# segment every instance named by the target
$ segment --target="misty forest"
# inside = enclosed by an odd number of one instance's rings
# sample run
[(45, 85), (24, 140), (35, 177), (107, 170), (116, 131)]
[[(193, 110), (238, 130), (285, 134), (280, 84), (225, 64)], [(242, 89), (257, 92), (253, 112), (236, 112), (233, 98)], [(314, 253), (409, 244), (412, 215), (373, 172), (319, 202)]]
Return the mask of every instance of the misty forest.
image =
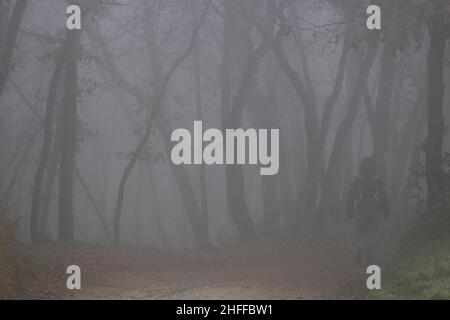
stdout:
[[(450, 141), (447, 128), (450, 121), (450, 1), (442, 0), (77, 0), (0, 0), (0, 298), (10, 298), (253, 299), (450, 298)], [(175, 164), (171, 159), (173, 130), (184, 128), (192, 132), (195, 121), (202, 121), (203, 129), (279, 129), (278, 172), (270, 175), (260, 175), (261, 164)], [(368, 290), (366, 269), (369, 264), (381, 266), (382, 290)], [(67, 266), (79, 265), (82, 276), (81, 290), (66, 289)], [(81, 7), (81, 29), (68, 29), (66, 8), (71, 3)], [(367, 8), (372, 4), (381, 7), (381, 28), (369, 28)], [(378, 214), (364, 218), (372, 203), (361, 204), (370, 190), (374, 190)]]

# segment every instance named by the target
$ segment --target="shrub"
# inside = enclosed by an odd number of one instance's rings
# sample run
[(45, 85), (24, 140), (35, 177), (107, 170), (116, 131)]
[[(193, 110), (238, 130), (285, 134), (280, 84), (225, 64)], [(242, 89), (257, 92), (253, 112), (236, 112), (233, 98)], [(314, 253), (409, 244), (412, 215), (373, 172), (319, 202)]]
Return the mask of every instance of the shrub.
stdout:
[(18, 248), (17, 244), (14, 239), (15, 231), (12, 223), (7, 219), (5, 214), (0, 213), (0, 298), (2, 299), (15, 297), (17, 293), (15, 291), (15, 282), (20, 272), (23, 268), (23, 261)]

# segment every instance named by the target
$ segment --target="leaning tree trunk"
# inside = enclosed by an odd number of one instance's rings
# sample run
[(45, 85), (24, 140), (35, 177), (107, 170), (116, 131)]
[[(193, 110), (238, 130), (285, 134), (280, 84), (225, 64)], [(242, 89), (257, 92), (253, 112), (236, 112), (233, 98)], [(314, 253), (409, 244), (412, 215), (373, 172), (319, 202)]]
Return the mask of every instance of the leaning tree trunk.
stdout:
[(3, 93), (4, 89), (10, 69), (12, 58), (16, 43), (17, 36), (22, 19), (24, 13), (27, 5), (28, 0), (18, 0), (15, 6), (10, 20), (6, 32), (6, 37), (4, 45), (2, 49), (0, 60), (0, 95)]
[[(224, 103), (230, 103), (229, 90), (229, 73), (222, 75), (222, 79), (225, 80), (222, 84), (222, 95), (228, 95), (222, 97), (222, 116), (225, 116), (227, 120), (222, 119), (222, 123), (226, 124), (228, 129), (236, 129), (241, 127), (242, 114), (247, 102), (249, 94), (254, 83), (259, 64), (270, 48), (270, 44), (268, 39), (264, 39), (255, 50), (250, 45), (244, 70), (236, 93), (230, 106)], [(256, 232), (245, 197), (244, 182), (244, 177), (242, 165), (236, 164), (226, 166), (226, 179), (227, 203), (229, 214), (237, 229), (240, 241), (247, 242), (255, 240), (257, 236)], [(231, 13), (227, 11), (224, 32), (224, 44), (232, 39), (227, 38), (227, 25), (234, 23), (231, 19)], [(270, 26), (273, 30), (273, 23), (269, 23)], [(226, 10), (231, 10), (231, 7), (226, 7)], [(223, 79), (226, 75), (228, 79)], [(282, 32), (278, 32), (278, 37), (281, 33)], [(224, 71), (224, 65), (221, 70)], [(228, 114), (225, 110), (229, 110)], [(232, 43), (227, 44), (232, 46)]]
[(306, 179), (302, 193), (302, 198), (304, 201), (305, 217), (311, 217), (317, 205), (317, 179), (319, 166), (318, 163), (320, 161), (319, 130), (319, 123), (314, 102), (313, 101), (301, 79), (296, 72), (291, 66), (287, 58), (284, 53), (280, 42), (271, 39), (271, 47), (282, 69), (291, 82), (298, 96), (303, 101), (304, 115), (304, 121), (306, 132), (306, 142), (307, 168)]
[(346, 144), (352, 131), (353, 124), (357, 114), (359, 106), (369, 74), (377, 52), (377, 47), (373, 45), (368, 45), (367, 48), (365, 57), (362, 63), (354, 89), (344, 118), (338, 127), (335, 137), (333, 148), (330, 156), (325, 176), (325, 182), (323, 186), (323, 190), (319, 207), (319, 212), (324, 213), (333, 209), (334, 204), (337, 203), (337, 193), (335, 183), (338, 179), (339, 171), (342, 166), (343, 154)]
[[(238, 164), (234, 164), (226, 166), (227, 192), (227, 202), (230, 215), (238, 230), (240, 240), (244, 242), (253, 241), (257, 237), (255, 228), (246, 202), (244, 188), (244, 177), (242, 165)], [(230, 113), (228, 119), (228, 128), (237, 129), (241, 127), (242, 114), (248, 99), (248, 97), (254, 83), (254, 78), (258, 70), (258, 66), (260, 62), (265, 55), (269, 48), (268, 43), (264, 40), (257, 49), (253, 50), (248, 56), (245, 69), (238, 89), (232, 103)], [(235, 149), (235, 156), (237, 154)]]
[(47, 227), (52, 193), (57, 174), (57, 172), (61, 148), (61, 134), (62, 130), (61, 117), (62, 112), (60, 112), (58, 116), (55, 132), (55, 141), (53, 145), (48, 163), (48, 169), (47, 176), (43, 192), (41, 209), (40, 210), (41, 214), (39, 224), (39, 237), (42, 239), (47, 239)]
[[(207, 248), (211, 247), (208, 222), (203, 217), (201, 213), (195, 197), (194, 191), (189, 180), (187, 173), (183, 167), (176, 165), (169, 161), (170, 163), (171, 170), (175, 178), (176, 183), (182, 199), (182, 201), (192, 227), (196, 240), (200, 248)], [(170, 157), (172, 145), (170, 139), (171, 133), (173, 131), (168, 120), (165, 115), (160, 114), (156, 123), (163, 138), (163, 141), (166, 154)]]
[(148, 121), (145, 132), (142, 138), (139, 143), (134, 150), (131, 157), (124, 170), (122, 174), (118, 189), (116, 205), (114, 213), (113, 232), (113, 241), (115, 245), (120, 245), (120, 221), (121, 217), (124, 198), (126, 185), (128, 178), (130, 174), (137, 162), (139, 158), (149, 139), (152, 127), (152, 122)]
[[(202, 212), (196, 200), (195, 194), (186, 171), (184, 167), (175, 165), (170, 161), (170, 167), (181, 196), (184, 207), (192, 227), (196, 241), (200, 248), (207, 248), (211, 247), (209, 232), (209, 223), (207, 217), (204, 216), (205, 211)], [(185, 52), (173, 65), (171, 69), (165, 77), (163, 77), (161, 58), (160, 51), (156, 44), (156, 38), (154, 26), (147, 21), (146, 28), (146, 40), (150, 55), (150, 61), (154, 74), (154, 80), (159, 84), (163, 83), (163, 87), (167, 86), (167, 82), (173, 72), (178, 65), (189, 56), (190, 52), (194, 49), (200, 27), (205, 19), (209, 4), (208, 4), (197, 21), (195, 21), (191, 39), (189, 46)], [(170, 121), (162, 110), (156, 114), (156, 125), (162, 137), (166, 154), (170, 157), (172, 144), (171, 139), (172, 127)], [(154, 13), (148, 5), (146, 8), (148, 18), (153, 17)]]
[(41, 190), (42, 182), (50, 154), (52, 144), (53, 124), (53, 117), (54, 109), (56, 104), (58, 87), (60, 77), (63, 67), (63, 51), (57, 57), (55, 67), (51, 78), (46, 105), (44, 120), (44, 136), (42, 149), (39, 162), (34, 179), (32, 197), (30, 220), (30, 238), (32, 242), (38, 241), (38, 222), (40, 210)]
[[(140, 105), (144, 106), (150, 115), (150, 128), (154, 122), (160, 132), (163, 139), (165, 151), (170, 157), (171, 147), (171, 131), (170, 123), (163, 112), (162, 107), (165, 90), (172, 76), (180, 64), (189, 56), (201, 25), (205, 19), (209, 6), (209, 1), (197, 25), (195, 27), (190, 40), (190, 44), (183, 54), (176, 59), (169, 70), (163, 77), (160, 71), (155, 79), (157, 84), (156, 96), (152, 99), (148, 99), (144, 93), (137, 88), (129, 84), (127, 80), (118, 71), (112, 55), (107, 49), (105, 41), (103, 40), (97, 26), (93, 26), (90, 33), (91, 39), (100, 49), (105, 61), (96, 59), (97, 64), (110, 75), (114, 82), (120, 84), (120, 88), (134, 96)], [(171, 163), (172, 174), (173, 173), (183, 201), (184, 207), (188, 215), (190, 221), (197, 241), (201, 248), (210, 247), (210, 243), (208, 226), (202, 220), (189, 179), (186, 172), (183, 167), (177, 166)], [(119, 186), (119, 196), (117, 200), (115, 216), (115, 221), (116, 229), (118, 229), (120, 219), (123, 197), (120, 197), (121, 189)], [(123, 174), (124, 181), (121, 184), (123, 190), (129, 174), (126, 169)], [(161, 68), (161, 63), (156, 63), (151, 59), (152, 66), (156, 64)], [(119, 243), (118, 230), (116, 233), (116, 243)], [(133, 168), (134, 164), (131, 164), (129, 171)]]

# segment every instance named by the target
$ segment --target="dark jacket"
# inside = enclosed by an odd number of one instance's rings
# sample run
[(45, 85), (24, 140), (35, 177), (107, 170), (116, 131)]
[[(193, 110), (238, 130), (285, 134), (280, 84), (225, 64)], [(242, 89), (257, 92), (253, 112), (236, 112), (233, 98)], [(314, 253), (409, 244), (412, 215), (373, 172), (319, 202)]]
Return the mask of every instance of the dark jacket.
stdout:
[(363, 178), (357, 175), (354, 179), (350, 187), (347, 199), (347, 216), (351, 219), (354, 215), (354, 213), (379, 212), (383, 213), (384, 218), (389, 218), (390, 214), (387, 192), (383, 182), (380, 178), (376, 177), (372, 178)]

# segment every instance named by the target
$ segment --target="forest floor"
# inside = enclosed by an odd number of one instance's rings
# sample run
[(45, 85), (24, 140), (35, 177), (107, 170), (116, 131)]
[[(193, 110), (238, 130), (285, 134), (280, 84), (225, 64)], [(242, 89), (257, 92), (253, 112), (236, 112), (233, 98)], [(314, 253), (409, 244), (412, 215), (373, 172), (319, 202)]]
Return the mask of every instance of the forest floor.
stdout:
[[(43, 287), (34, 287), (32, 296), (43, 299), (365, 299), (369, 293), (366, 287), (366, 267), (354, 265), (354, 236), (348, 230), (355, 230), (347, 226), (347, 232), (337, 227), (333, 233), (310, 239), (291, 239), (270, 244), (249, 246), (242, 248), (225, 248), (202, 252), (162, 253), (150, 248), (117, 248), (79, 245), (69, 246), (52, 245), (28, 248), (30, 255), (35, 264), (50, 276)], [(388, 262), (395, 251), (392, 238), (399, 235), (389, 230), (396, 227), (391, 225), (384, 234), (379, 246), (377, 263), (382, 267)], [(78, 265), (81, 269), (81, 290), (66, 290), (66, 267), (73, 264)]]
[[(84, 299), (336, 299), (361, 298), (364, 293), (366, 275), (364, 267), (354, 267), (351, 263), (351, 257), (342, 256), (337, 252), (316, 250), (306, 253), (288, 250), (283, 252), (273, 247), (222, 250), (216, 252), (196, 253), (163, 254), (143, 249), (116, 249), (80, 247), (49, 247), (32, 250), (44, 264), (41, 264), (55, 276), (40, 293), (38, 287), (36, 292), (41, 298)], [(66, 267), (72, 264), (80, 265), (82, 274), (82, 290), (66, 290)]]

